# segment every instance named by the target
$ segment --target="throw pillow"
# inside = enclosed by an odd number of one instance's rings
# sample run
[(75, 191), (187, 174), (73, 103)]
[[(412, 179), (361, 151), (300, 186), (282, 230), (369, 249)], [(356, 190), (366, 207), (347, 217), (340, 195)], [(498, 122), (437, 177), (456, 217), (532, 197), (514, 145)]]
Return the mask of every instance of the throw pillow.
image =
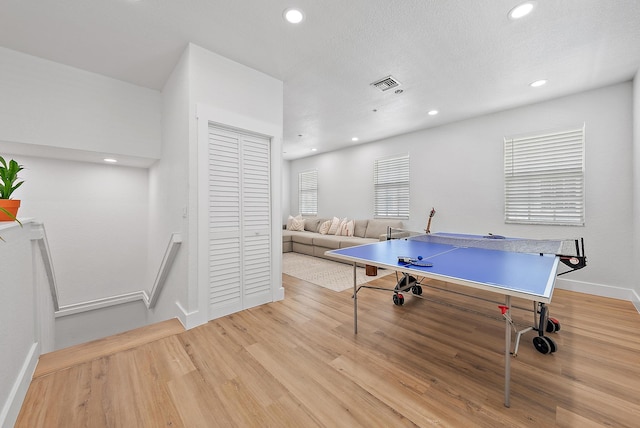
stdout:
[(341, 220), (340, 221), (337, 229), (335, 233), (335, 235), (341, 235), (343, 227), (345, 226), (347, 222), (347, 218), (346, 217)]
[(333, 217), (330, 227), (327, 233), (327, 234), (331, 235), (335, 235), (336, 231), (337, 231), (340, 224), (340, 219), (336, 217)]
[(291, 223), (291, 231), (304, 231), (305, 220), (300, 217), (294, 217)]
[(346, 225), (346, 236), (354, 236), (355, 223), (354, 220), (350, 220), (352, 221), (348, 221)]
[(329, 229), (331, 226), (332, 222), (331, 220), (327, 220), (321, 224), (319, 229), (319, 233), (325, 235), (328, 233)]
[(338, 231), (335, 235), (346, 236), (353, 236), (355, 224), (353, 220), (349, 221), (342, 221), (340, 225)]

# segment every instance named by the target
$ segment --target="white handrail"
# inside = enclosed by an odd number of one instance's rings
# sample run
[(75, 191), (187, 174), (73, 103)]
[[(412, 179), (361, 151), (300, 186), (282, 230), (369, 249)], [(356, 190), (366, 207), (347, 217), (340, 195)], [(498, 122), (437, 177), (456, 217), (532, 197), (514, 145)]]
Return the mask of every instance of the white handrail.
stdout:
[(38, 245), (42, 258), (50, 290), (55, 312), (58, 312), (60, 309), (59, 305), (57, 285), (53, 268), (53, 263), (47, 240), (45, 228), (43, 223), (33, 223), (32, 234), (33, 232), (32, 240), (37, 240)]
[(165, 283), (171, 267), (175, 259), (182, 240), (180, 233), (173, 233), (170, 238), (169, 243), (165, 252), (157, 275), (151, 290), (149, 294), (144, 290), (134, 292), (119, 296), (114, 296), (102, 299), (70, 305), (62, 307), (59, 306), (59, 295), (51, 255), (45, 230), (43, 223), (35, 223), (34, 221), (32, 231), (32, 240), (36, 240), (41, 254), (50, 290), (56, 316), (62, 316), (116, 305), (142, 299), (148, 309), (154, 308)]
[(143, 291), (145, 303), (148, 309), (154, 308), (160, 293), (166, 281), (170, 269), (177, 254), (178, 249), (182, 242), (181, 234), (177, 233), (172, 233), (169, 243), (162, 260), (160, 268), (157, 275), (150, 294), (148, 295)]

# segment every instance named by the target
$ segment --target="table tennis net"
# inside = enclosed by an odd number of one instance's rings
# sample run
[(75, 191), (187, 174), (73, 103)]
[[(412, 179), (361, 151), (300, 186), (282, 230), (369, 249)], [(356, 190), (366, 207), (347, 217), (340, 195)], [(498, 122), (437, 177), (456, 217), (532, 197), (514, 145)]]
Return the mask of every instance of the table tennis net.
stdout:
[(433, 234), (428, 234), (401, 229), (389, 228), (387, 235), (387, 239), (408, 239), (455, 246), (456, 247), (470, 247), (512, 252), (529, 253), (536, 253), (551, 254), (569, 256), (580, 256), (580, 248), (576, 239), (537, 239), (504, 237), (493, 235), (479, 236), (456, 234), (439, 233)]

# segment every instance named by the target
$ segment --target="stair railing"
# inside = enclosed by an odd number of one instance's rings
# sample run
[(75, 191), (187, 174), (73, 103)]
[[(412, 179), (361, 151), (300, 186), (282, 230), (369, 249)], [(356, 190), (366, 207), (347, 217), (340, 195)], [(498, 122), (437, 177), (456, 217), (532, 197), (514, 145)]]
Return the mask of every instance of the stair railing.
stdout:
[(182, 241), (181, 233), (172, 233), (150, 293), (142, 290), (124, 295), (107, 298), (89, 302), (81, 303), (60, 307), (59, 302), (59, 295), (52, 260), (45, 229), (43, 224), (34, 222), (32, 228), (33, 234), (31, 239), (37, 242), (42, 258), (56, 315), (76, 313), (120, 304), (128, 302), (142, 299), (148, 309), (153, 309), (157, 302), (160, 294), (163, 288)]

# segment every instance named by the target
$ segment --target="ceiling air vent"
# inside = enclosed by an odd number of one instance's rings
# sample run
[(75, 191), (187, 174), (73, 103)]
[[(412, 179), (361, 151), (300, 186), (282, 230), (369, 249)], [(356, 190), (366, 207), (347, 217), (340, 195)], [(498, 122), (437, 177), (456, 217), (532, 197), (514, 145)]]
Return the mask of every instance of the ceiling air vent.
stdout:
[(372, 83), (370, 84), (373, 86), (383, 91), (396, 87), (400, 85), (400, 82), (395, 79), (395, 78), (391, 76), (388, 76), (383, 78)]

